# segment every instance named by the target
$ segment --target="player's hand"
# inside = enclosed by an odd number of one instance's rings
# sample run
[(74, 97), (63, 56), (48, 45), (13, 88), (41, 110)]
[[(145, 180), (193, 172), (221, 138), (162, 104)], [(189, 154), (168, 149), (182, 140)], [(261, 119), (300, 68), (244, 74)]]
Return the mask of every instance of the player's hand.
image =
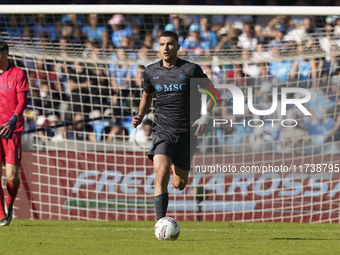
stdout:
[(134, 116), (132, 120), (133, 129), (134, 128), (136, 128), (142, 121), (144, 117), (141, 115), (136, 115), (138, 116)]
[(0, 135), (2, 139), (7, 139), (5, 140), (12, 139), (15, 127), (16, 124), (18, 120), (18, 116), (17, 115), (13, 115), (11, 119), (6, 123), (1, 126), (0, 129)]
[(203, 134), (207, 131), (208, 127), (208, 123), (211, 113), (207, 112), (207, 114), (206, 115), (202, 115), (200, 119), (198, 119), (193, 123), (192, 127), (198, 125), (197, 130), (196, 128), (195, 136), (198, 136)]

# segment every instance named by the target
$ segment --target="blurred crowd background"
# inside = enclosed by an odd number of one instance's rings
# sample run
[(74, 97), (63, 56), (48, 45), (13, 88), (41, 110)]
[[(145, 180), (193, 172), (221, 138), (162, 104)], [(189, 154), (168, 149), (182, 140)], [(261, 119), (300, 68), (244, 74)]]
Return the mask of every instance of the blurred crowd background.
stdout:
[[(27, 130), (45, 127), (36, 135), (25, 135), (24, 140), (43, 145), (48, 140), (59, 142), (67, 140), (79, 140), (93, 142), (115, 142), (120, 141), (144, 143), (150, 141), (153, 116), (151, 112), (136, 133), (131, 127), (131, 117), (137, 113), (142, 90), (144, 69), (147, 65), (159, 60), (158, 49), (158, 35), (165, 30), (177, 32), (181, 46), (179, 57), (198, 63), (215, 84), (233, 84), (246, 91), (249, 87), (253, 88), (255, 109), (269, 109), (272, 104), (272, 87), (278, 88), (280, 98), (280, 87), (298, 87), (308, 89), (313, 97), (305, 106), (313, 115), (305, 117), (297, 107), (288, 107), (286, 116), (282, 116), (278, 110), (270, 116), (255, 116), (248, 111), (240, 118), (232, 115), (232, 96), (229, 91), (219, 90), (223, 105), (215, 108), (214, 117), (241, 122), (257, 119), (251, 124), (262, 126), (256, 128), (240, 125), (223, 125), (210, 129), (200, 142), (206, 146), (200, 150), (228, 153), (262, 151), (281, 153), (324, 153), (337, 151), (338, 147), (336, 142), (340, 140), (340, 115), (339, 100), (340, 68), (339, 64), (340, 30), (340, 16), (260, 16), (238, 15), (202, 15), (88, 14), (47, 15), (43, 14), (27, 15), (0, 15), (0, 39), (7, 41), (10, 47), (11, 63), (25, 69), (30, 83), (29, 106), (25, 113)], [(295, 128), (283, 128), (279, 121), (273, 124), (264, 119), (295, 119), (297, 124)], [(228, 1), (202, 1), (195, 4), (228, 4)], [(297, 1), (297, 5), (317, 5), (317, 2)], [(230, 4), (257, 4), (252, 2), (235, 1)], [(259, 4), (271, 5), (280, 4), (274, 1)], [(290, 97), (299, 98), (305, 96), (291, 93)], [(92, 1), (74, 1), (79, 4)], [(191, 0), (180, 3), (192, 4)]]

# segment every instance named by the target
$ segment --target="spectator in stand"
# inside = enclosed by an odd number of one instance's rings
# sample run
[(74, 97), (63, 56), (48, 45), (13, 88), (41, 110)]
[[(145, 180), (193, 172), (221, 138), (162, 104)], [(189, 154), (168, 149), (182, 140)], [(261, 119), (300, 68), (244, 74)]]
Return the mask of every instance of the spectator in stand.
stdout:
[(272, 59), (273, 58), (271, 54), (267, 51), (265, 47), (267, 47), (262, 43), (258, 43), (256, 47), (256, 49), (253, 53), (252, 58), (253, 61), (264, 62), (266, 62)]
[(107, 99), (109, 98), (112, 89), (110, 87), (108, 70), (106, 64), (96, 62), (100, 59), (101, 49), (94, 44), (90, 54), (90, 59), (94, 61), (85, 63), (87, 69), (90, 80), (90, 90), (92, 110), (98, 110), (102, 113), (104, 112), (106, 107), (108, 107), (109, 103)]
[(108, 22), (112, 29), (111, 41), (114, 47), (118, 49), (121, 48), (121, 42), (122, 38), (133, 35), (132, 29), (129, 27), (125, 27), (124, 19), (123, 15), (119, 14), (115, 14)]
[(335, 108), (334, 113), (335, 111), (334, 126), (329, 131), (329, 135), (328, 140), (333, 141), (340, 141), (340, 116), (339, 109), (340, 103), (338, 98), (337, 101), (335, 105)]
[[(20, 52), (20, 53), (25, 54), (29, 53), (34, 54), (38, 53), (36, 49), (34, 47), (34, 43), (40, 41), (36, 38), (32, 38), (30, 30), (27, 26), (26, 28), (23, 29), (22, 34), (22, 39), (19, 41), (14, 41), (15, 48)], [(29, 71), (34, 69), (35, 65), (33, 57), (30, 57), (26, 56), (23, 60), (18, 62), (23, 62), (19, 65), (26, 67)]]
[(245, 21), (246, 22), (252, 22), (252, 19), (250, 15), (228, 15), (225, 22), (225, 26), (228, 31), (232, 28), (237, 30), (235, 31), (240, 34), (244, 26)]
[[(39, 89), (41, 103), (39, 104), (46, 113), (42, 113), (46, 116), (51, 114), (55, 114), (59, 116), (59, 106), (62, 100), (66, 100), (63, 87), (60, 84), (57, 76), (56, 67), (54, 63), (48, 63), (42, 59), (37, 59), (37, 69), (35, 72), (31, 72), (30, 75), (31, 84), (35, 84), (35, 87)], [(34, 102), (38, 103), (37, 101)]]
[(223, 79), (224, 78), (223, 76), (224, 74), (221, 70), (219, 66), (205, 65), (201, 65), (202, 68), (204, 73), (205, 73), (212, 82), (214, 84), (221, 84), (224, 82)]
[[(34, 138), (36, 139), (35, 143), (39, 145), (45, 145), (49, 137), (50, 139), (53, 135), (53, 134), (50, 129), (46, 128), (45, 130), (41, 130), (37, 132), (37, 136)], [(49, 124), (46, 117), (43, 115), (39, 115), (35, 123), (36, 127), (38, 130), (49, 125)]]
[(138, 65), (145, 65), (145, 66), (151, 63), (152, 62), (154, 62), (149, 58), (148, 53), (148, 49), (144, 46), (142, 46), (137, 52), (137, 59), (136, 61)]
[(311, 92), (311, 99), (306, 103), (307, 107), (307, 108), (310, 112), (313, 119), (314, 120), (320, 123), (324, 122), (327, 116), (327, 114), (328, 110), (333, 108), (334, 106), (334, 102), (333, 102), (326, 96), (325, 89), (324, 89), (317, 87), (313, 87), (308, 90)]
[(98, 18), (98, 14), (89, 14), (88, 19), (88, 23), (90, 23), (82, 28), (82, 32), (86, 35), (91, 42), (96, 41), (100, 44), (102, 49), (105, 50), (108, 48), (108, 34), (105, 26), (103, 26), (99, 25)]
[[(152, 18), (148, 19), (147, 18), (147, 23), (149, 20), (150, 24), (144, 24), (150, 28), (148, 29), (146, 28), (147, 33), (152, 35), (152, 39), (154, 40), (158, 40), (158, 31), (164, 29), (164, 26), (166, 21), (164, 20), (165, 18), (164, 16), (159, 14), (152, 15)], [(145, 20), (144, 22), (146, 23)]]
[(195, 57), (210, 56), (210, 52), (211, 46), (210, 42), (206, 41), (202, 41), (201, 37), (200, 36), (200, 32), (201, 30), (199, 25), (195, 23), (190, 25), (189, 30), (189, 35), (185, 40), (183, 43), (182, 47), (185, 52), (189, 55), (190, 59), (194, 59)]
[[(242, 126), (244, 125), (233, 125), (232, 130), (232, 135), (226, 137), (225, 141), (224, 142), (227, 152), (232, 152), (236, 153), (237, 152), (241, 152), (246, 153), (252, 151), (251, 146), (249, 143), (249, 138), (253, 131), (253, 129), (248, 126), (244, 127)], [(242, 117), (236, 116), (238, 117), (235, 117), (234, 123), (238, 123), (242, 122), (244, 117), (242, 115)], [(245, 120), (246, 122), (250, 120), (250, 115), (246, 115), (248, 116), (245, 116)]]
[(135, 76), (137, 66), (135, 65), (128, 65), (127, 62), (127, 57), (126, 53), (124, 49), (117, 49), (116, 54), (117, 58), (117, 62), (109, 65), (109, 71), (112, 89), (117, 93), (119, 89), (126, 88), (128, 87), (130, 83), (130, 79)]
[(338, 100), (340, 97), (340, 87), (339, 89), (340, 83), (340, 68), (338, 68), (335, 72), (333, 76), (331, 77), (330, 84), (330, 88), (328, 91), (327, 97), (336, 105), (338, 104)]
[(243, 32), (242, 34), (238, 36), (238, 46), (239, 46), (244, 49), (252, 50), (252, 51), (256, 49), (256, 46), (258, 42), (257, 36), (255, 35), (255, 31), (253, 26), (251, 22), (245, 22), (242, 30)]
[(314, 83), (313, 87), (316, 87), (317, 80), (317, 69), (315, 59), (311, 58), (307, 58), (306, 53), (304, 45), (298, 45), (297, 48), (299, 56), (299, 58), (294, 60), (292, 67), (291, 74), (290, 72), (290, 77), (292, 80), (296, 80), (298, 87), (305, 88), (309, 88)]
[(319, 42), (321, 49), (327, 53), (326, 60), (330, 60), (330, 56), (331, 48), (332, 45), (340, 46), (340, 40), (336, 38), (334, 38), (334, 29), (332, 25), (330, 24), (326, 24), (325, 27), (325, 36), (320, 38), (319, 37)]
[(165, 31), (165, 29), (163, 25), (160, 25), (158, 28), (157, 35), (157, 39), (155, 39), (157, 40), (153, 39), (152, 44), (152, 50), (155, 52), (159, 51), (159, 41), (158, 39), (161, 34), (161, 33)]
[(340, 18), (338, 15), (335, 19), (335, 23), (336, 25), (334, 27), (334, 35), (338, 37), (340, 36)]
[(59, 120), (58, 116), (54, 115), (49, 115), (47, 118), (48, 121), (50, 125), (51, 131), (53, 135), (51, 139), (52, 142), (59, 142), (64, 140), (65, 138), (66, 140), (66, 130), (65, 126), (63, 126), (56, 128), (51, 128), (54, 126), (58, 125), (59, 121)]
[(54, 52), (52, 48), (51, 50), (51, 41), (48, 34), (42, 34), (36, 47), (37, 51), (41, 54), (53, 54)]
[(66, 53), (72, 46), (71, 41), (67, 38), (69, 37), (60, 37), (59, 42), (59, 47), (61, 51), (61, 52), (65, 52)]
[(207, 41), (209, 42), (211, 47), (214, 48), (216, 47), (218, 39), (216, 33), (210, 30), (210, 27), (208, 18), (205, 16), (203, 16), (200, 20), (200, 27), (201, 31), (200, 33), (200, 37), (202, 41)]
[(48, 23), (45, 14), (37, 14), (35, 17), (35, 22), (32, 28), (33, 37), (40, 38), (42, 38), (43, 35), (47, 35), (50, 40), (55, 41), (58, 39), (58, 34), (55, 25), (51, 23)]
[(131, 34), (132, 47), (129, 49), (139, 49), (141, 48), (144, 37), (144, 35), (141, 31), (140, 27), (136, 25), (135, 24), (132, 28), (132, 36)]
[[(136, 61), (137, 57), (135, 50), (133, 50), (133, 40), (132, 42), (131, 37), (123, 37), (121, 41), (121, 50), (122, 48), (125, 52), (127, 56), (128, 60), (135, 61)], [(113, 54), (112, 59), (114, 62), (114, 56)]]
[[(168, 24), (165, 26), (164, 31), (171, 31), (177, 33), (177, 32), (176, 28), (174, 24), (168, 23), (170, 24)], [(180, 36), (178, 40), (180, 45), (182, 45), (184, 41), (185, 36)]]
[(46, 64), (42, 58), (38, 58), (35, 62), (36, 66), (36, 69), (31, 71), (29, 76), (30, 80), (30, 84), (33, 84), (35, 88), (36, 87), (39, 87), (40, 85), (41, 80), (46, 80), (47, 78), (48, 72), (46, 69)]
[[(172, 23), (168, 23), (174, 25), (174, 29), (177, 34), (179, 38), (179, 42), (181, 43), (185, 40), (186, 36), (185, 27), (184, 27), (182, 18), (178, 15), (174, 14), (171, 16)], [(167, 31), (171, 31), (173, 30), (169, 30), (165, 29)]]
[(320, 65), (321, 67), (321, 86), (326, 86), (330, 80), (333, 85), (337, 83), (340, 84), (340, 78), (338, 74), (340, 65), (339, 61), (339, 57), (337, 52), (339, 51), (339, 47), (337, 45), (333, 45), (331, 46), (330, 55), (330, 59), (328, 60), (321, 61)]
[(151, 33), (147, 33), (145, 37), (143, 42), (143, 46), (145, 47), (149, 50), (153, 50), (153, 41), (154, 43), (152, 36), (152, 34)]
[[(220, 33), (220, 40), (216, 47), (215, 46), (215, 50), (220, 57), (225, 57), (230, 60), (236, 59), (240, 59), (242, 50), (238, 45), (238, 38), (235, 29), (230, 29), (226, 35), (223, 31), (223, 33)], [(231, 65), (224, 65), (222, 68), (225, 73), (224, 77), (229, 78), (241, 78), (242, 76), (242, 69), (241, 65), (233, 65), (229, 64)]]
[(321, 146), (324, 142), (330, 135), (334, 134), (334, 122), (332, 118), (327, 115), (327, 112), (334, 107), (334, 103), (327, 98), (326, 94), (323, 89), (316, 87), (312, 87), (310, 91), (312, 95), (311, 100), (307, 104), (307, 108), (311, 113), (311, 118), (306, 118), (305, 122), (305, 126), (311, 135), (311, 139), (313, 146), (314, 153), (320, 153), (322, 148)]
[(275, 60), (269, 63), (269, 68), (268, 72), (270, 76), (271, 82), (278, 85), (283, 85), (289, 81), (289, 76), (291, 72), (292, 68), (293, 61), (291, 60), (282, 60), (281, 55), (281, 49), (277, 46), (276, 46), (272, 48), (272, 54)]
[(36, 143), (40, 144), (41, 145), (45, 145), (48, 140), (55, 142), (63, 141), (66, 137), (66, 131), (64, 126), (58, 127), (59, 128), (54, 128), (52, 127), (57, 125), (59, 121), (58, 117), (55, 115), (43, 116), (45, 115), (39, 115), (37, 119), (35, 124), (37, 129), (42, 129), (40, 128), (46, 127), (45, 130), (41, 130), (37, 132)]
[(81, 34), (80, 36), (79, 29), (71, 22), (65, 22), (62, 27), (61, 37), (66, 39), (71, 43), (70, 46), (76, 46), (73, 44), (80, 44), (82, 41)]
[[(280, 16), (276, 16), (269, 21), (261, 16), (260, 15), (256, 21), (256, 25), (255, 28), (257, 36), (263, 41), (269, 41), (269, 38), (274, 38), (278, 29), (282, 30), (286, 33), (290, 32), (293, 28), (294, 30), (293, 22), (291, 18), (291, 16), (286, 16), (278, 15)], [(273, 16), (266, 16), (270, 18)], [(264, 21), (268, 21), (269, 22), (264, 22)]]
[(126, 96), (126, 92), (130, 86), (131, 78), (136, 75), (137, 65), (131, 65), (127, 64), (127, 58), (126, 54), (124, 50), (120, 48), (121, 49), (117, 49), (116, 56), (117, 54), (117, 61), (113, 64), (109, 64), (109, 72), (111, 84), (112, 89), (114, 94), (110, 99), (111, 106), (113, 107), (113, 114), (117, 119), (117, 123), (122, 124), (124, 120), (124, 116), (129, 115), (127, 101), (125, 97)]
[(268, 45), (269, 47), (270, 48), (276, 46), (281, 47), (279, 48), (283, 51), (286, 51), (287, 49), (287, 43), (283, 41), (283, 38), (285, 34), (285, 30), (284, 26), (281, 25), (275, 29), (274, 32), (274, 39), (270, 41)]
[(68, 139), (82, 141), (88, 141), (95, 142), (96, 140), (96, 135), (93, 128), (89, 123), (85, 123), (84, 119), (84, 115), (80, 113), (75, 113), (73, 119), (74, 123), (73, 127), (69, 127), (69, 130)]
[(85, 114), (89, 114), (91, 110), (91, 104), (89, 87), (90, 83), (84, 64), (76, 61), (73, 66), (69, 69), (68, 74), (69, 72), (68, 88), (70, 92), (70, 105), (71, 109), (69, 110), (76, 113)]
[(8, 27), (6, 27), (6, 29), (2, 34), (3, 39), (7, 40), (16, 41), (21, 41), (22, 34), (23, 32), (23, 28), (22, 24), (20, 24), (18, 17), (15, 15), (10, 15), (8, 19)]
[(124, 127), (118, 124), (114, 124), (113, 126), (109, 126), (104, 128), (103, 133), (103, 137), (106, 141), (107, 142), (115, 142), (119, 141), (121, 142), (125, 141), (129, 139), (129, 134), (128, 130)]
[(87, 37), (86, 35), (82, 44), (84, 51), (83, 49), (82, 56), (84, 58), (89, 58), (90, 56), (91, 50), (92, 52), (93, 45), (98, 45), (96, 46), (101, 47), (98, 41), (90, 41)]
[[(66, 99), (70, 94), (70, 92), (68, 88), (68, 81), (69, 67), (74, 63), (63, 60), (56, 62), (53, 68), (54, 73), (57, 75), (57, 79), (59, 83), (60, 91), (63, 91), (63, 101), (68, 101), (68, 99)], [(60, 56), (63, 59), (65, 59), (69, 57), (69, 56), (65, 51), (61, 51)]]
[[(58, 44), (60, 51), (60, 55), (63, 55), (63, 57), (68, 57), (77, 56), (77, 52), (75, 51), (75, 47), (74, 43), (71, 42), (69, 38), (71, 37), (61, 37), (59, 40), (59, 46)], [(79, 45), (80, 47), (80, 44)]]
[(267, 69), (264, 63), (259, 64), (257, 63), (251, 63), (251, 54), (249, 50), (245, 49), (242, 52), (241, 58), (245, 61), (242, 65), (242, 71), (244, 75), (244, 84), (249, 86), (250, 85), (255, 86), (258, 84), (260, 84), (267, 79)]
[(39, 96), (37, 96), (33, 98), (34, 102), (34, 106), (37, 111), (39, 111), (39, 115), (42, 115), (46, 117), (49, 115), (54, 114), (53, 104), (54, 104), (52, 97), (52, 95), (49, 84), (48, 83), (46, 80), (40, 80), (39, 89)]
[(62, 24), (69, 23), (75, 24), (74, 25), (75, 30), (78, 30), (82, 28), (83, 26), (83, 20), (82, 15), (72, 14), (67, 14), (62, 16), (61, 21)]
[(143, 89), (143, 79), (145, 70), (145, 66), (141, 65), (139, 65), (137, 69), (136, 76), (135, 75), (131, 81), (131, 85), (129, 88), (129, 100), (131, 101), (130, 103), (133, 112), (138, 113), (138, 110)]
[(308, 49), (310, 47), (314, 38), (316, 38), (316, 32), (313, 26), (312, 19), (308, 17), (304, 17), (306, 18), (303, 18), (303, 26), (301, 27), (295, 25), (295, 28), (288, 32), (287, 33), (285, 37), (282, 39), (289, 41), (294, 41), (298, 44), (300, 44), (304, 43)]

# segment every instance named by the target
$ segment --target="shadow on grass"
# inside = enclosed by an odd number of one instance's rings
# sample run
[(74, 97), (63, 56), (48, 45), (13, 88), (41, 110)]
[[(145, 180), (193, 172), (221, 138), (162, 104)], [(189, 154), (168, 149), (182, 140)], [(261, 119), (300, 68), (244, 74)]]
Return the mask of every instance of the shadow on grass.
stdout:
[(316, 240), (318, 241), (323, 240), (328, 241), (333, 240), (337, 240), (337, 241), (340, 239), (334, 239), (318, 238), (273, 238), (270, 240), (284, 240), (299, 241), (304, 241), (302, 240), (308, 241), (312, 241)]

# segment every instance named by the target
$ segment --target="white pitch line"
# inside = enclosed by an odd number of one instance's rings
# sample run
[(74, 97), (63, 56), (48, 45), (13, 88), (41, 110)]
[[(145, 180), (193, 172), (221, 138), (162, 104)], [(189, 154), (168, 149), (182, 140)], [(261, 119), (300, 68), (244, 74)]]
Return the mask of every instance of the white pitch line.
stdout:
[[(296, 232), (323, 233), (340, 233), (340, 230), (328, 231), (323, 231), (303, 230), (275, 230), (261, 229), (255, 230), (243, 229), (239, 229), (235, 231), (241, 232), (245, 231), (246, 232)], [(227, 229), (181, 229), (181, 231), (190, 232), (198, 231), (199, 232), (230, 232), (234, 230), (233, 228), (229, 228)], [(111, 230), (116, 231), (153, 231), (153, 229), (149, 228), (114, 228)], [(104, 229), (102, 228), (94, 228), (100, 230)]]

